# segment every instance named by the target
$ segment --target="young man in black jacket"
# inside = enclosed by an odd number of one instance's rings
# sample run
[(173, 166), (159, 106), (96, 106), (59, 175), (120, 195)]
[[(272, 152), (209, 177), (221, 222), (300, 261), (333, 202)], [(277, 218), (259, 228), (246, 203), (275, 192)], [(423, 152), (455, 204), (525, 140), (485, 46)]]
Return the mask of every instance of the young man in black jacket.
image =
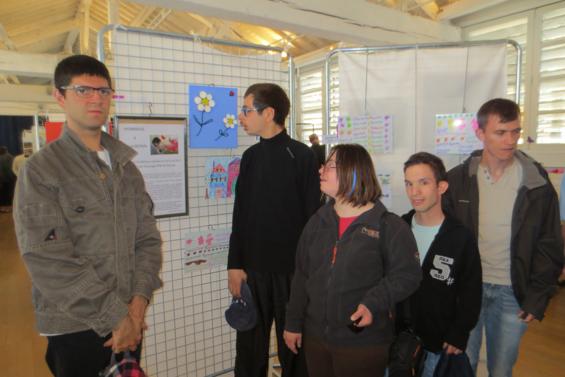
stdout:
[(276, 326), (279, 357), (283, 370), (283, 376), (297, 376), (306, 375), (304, 359), (296, 360), (285, 344), (282, 336), (286, 306), (289, 298), (290, 285), (295, 264), (295, 253), (299, 237), (305, 224), (320, 205), (320, 185), (315, 156), (307, 146), (290, 138), (284, 126), (291, 104), (283, 89), (274, 84), (265, 83), (250, 85), (244, 96), (244, 105), (239, 116), (240, 123), (248, 134), (260, 136), (260, 142), (250, 147), (243, 154), (237, 183), (228, 260), (229, 290), (233, 296), (239, 297), (242, 282), (246, 280), (254, 297), (258, 313), (257, 325), (251, 330), (237, 332), (235, 373), (237, 377), (250, 376), (266, 376), (267, 371), (270, 330), (274, 318)]
[(459, 354), (465, 351), (470, 332), (477, 322), (481, 308), (482, 278), (481, 266), (478, 248), (474, 235), (457, 220), (443, 213), (441, 205), (441, 197), (448, 187), (446, 171), (441, 159), (423, 151), (411, 156), (404, 164), (405, 186), (407, 195), (414, 209), (402, 217), (410, 225), (416, 240), (422, 266), (423, 278), (419, 288), (409, 299), (410, 318), (402, 318), (403, 309), (399, 309), (399, 322), (410, 322), (416, 334), (421, 337), (426, 354), (426, 358), (422, 377), (432, 377), (442, 351), (451, 354)]

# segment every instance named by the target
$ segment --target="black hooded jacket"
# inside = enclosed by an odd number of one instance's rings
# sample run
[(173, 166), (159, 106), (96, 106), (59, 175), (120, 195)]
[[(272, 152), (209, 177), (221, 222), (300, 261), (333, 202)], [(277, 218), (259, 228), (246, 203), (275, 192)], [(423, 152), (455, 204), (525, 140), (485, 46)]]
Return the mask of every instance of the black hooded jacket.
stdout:
[[(460, 349), (465, 350), (470, 331), (474, 328), (479, 317), (481, 307), (482, 289), (482, 274), (480, 258), (476, 240), (472, 233), (453, 217), (446, 216), (427, 252), (422, 265), (422, 280), (418, 289), (409, 299), (410, 319), (404, 317), (402, 306), (399, 306), (397, 320), (401, 330), (406, 321), (411, 323), (415, 332), (423, 341), (425, 349), (432, 352), (440, 351), (444, 342), (452, 345)], [(415, 212), (413, 210), (401, 217), (410, 225)]]

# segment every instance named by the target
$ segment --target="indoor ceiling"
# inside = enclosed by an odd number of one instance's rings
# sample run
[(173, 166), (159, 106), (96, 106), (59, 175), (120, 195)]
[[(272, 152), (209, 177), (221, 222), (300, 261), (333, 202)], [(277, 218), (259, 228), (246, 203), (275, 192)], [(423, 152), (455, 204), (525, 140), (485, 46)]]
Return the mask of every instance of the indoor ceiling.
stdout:
[[(66, 55), (74, 53), (85, 53), (95, 56), (97, 31), (111, 20), (118, 20), (121, 25), (185, 34), (193, 34), (283, 48), (296, 57), (335, 43), (335, 41), (309, 35), (300, 35), (289, 31), (202, 16), (184, 11), (174, 10), (122, 0), (1, 0), (0, 11), (0, 49), (23, 53), (56, 54)], [(365, 0), (369, 3), (384, 6), (429, 19), (436, 19), (442, 8), (457, 0)], [(45, 78), (39, 78), (10, 75), (1, 75), (0, 83), (16, 84), (20, 83), (35, 84), (45, 82)]]

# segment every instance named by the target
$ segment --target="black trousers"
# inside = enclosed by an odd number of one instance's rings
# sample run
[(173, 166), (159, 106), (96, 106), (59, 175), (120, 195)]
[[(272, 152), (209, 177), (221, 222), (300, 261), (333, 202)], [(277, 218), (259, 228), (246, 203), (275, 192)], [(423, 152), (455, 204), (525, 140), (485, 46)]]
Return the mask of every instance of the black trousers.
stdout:
[[(104, 347), (103, 345), (107, 340), (111, 338), (111, 334), (105, 337), (101, 337), (91, 330), (81, 332), (47, 337), (48, 341), (48, 345), (46, 355), (46, 361), (49, 368), (55, 377), (98, 377), (98, 373), (109, 365), (112, 352), (111, 347)], [(141, 342), (135, 352), (129, 352), (139, 363), (141, 352)]]
[(286, 305), (289, 299), (290, 286), (293, 275), (251, 271), (246, 271), (248, 284), (252, 293), (258, 313), (258, 318), (256, 327), (248, 331), (241, 331), (237, 333), (236, 346), (235, 377), (263, 377), (267, 376), (270, 332), (274, 318), (277, 340), (278, 355), (283, 371), (282, 377), (308, 377), (303, 351), (296, 356), (287, 348), (284, 342), (283, 335), (285, 320)]
[(309, 373), (311, 377), (383, 377), (388, 359), (388, 351), (389, 345), (374, 345), (358, 347), (337, 346), (331, 345), (311, 336), (303, 337), (303, 347), (305, 354)]
[(0, 206), (10, 206), (12, 205), (15, 186), (16, 182), (15, 179), (13, 180), (6, 181), (4, 182), (0, 182)]

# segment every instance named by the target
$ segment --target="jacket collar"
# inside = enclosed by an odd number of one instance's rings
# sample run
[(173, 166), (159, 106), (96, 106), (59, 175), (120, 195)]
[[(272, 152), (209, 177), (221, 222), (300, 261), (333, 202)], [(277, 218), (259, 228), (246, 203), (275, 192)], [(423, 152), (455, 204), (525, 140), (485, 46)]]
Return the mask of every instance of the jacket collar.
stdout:
[[(546, 185), (549, 182), (542, 172), (543, 168), (533, 159), (529, 155), (517, 149), (514, 156), (520, 164), (522, 168), (522, 179), (521, 186), (525, 186), (529, 190)], [(481, 158), (483, 150), (475, 150), (471, 155), (464, 163), (467, 167), (469, 177), (476, 176)]]
[[(437, 234), (441, 234), (449, 231), (462, 225), (458, 220), (447, 213), (444, 213), (445, 218), (440, 227)], [(415, 210), (413, 209), (400, 217), (407, 223), (410, 228), (412, 224), (412, 219), (415, 214)]]
[[(130, 147), (109, 135), (105, 132), (102, 132), (101, 137), (101, 144), (110, 154), (112, 161), (123, 166), (130, 161), (136, 156), (137, 152)], [(88, 149), (80, 139), (76, 133), (68, 127), (66, 122), (63, 129), (63, 133), (60, 139), (65, 144), (75, 148), (78, 152), (89, 155), (96, 155), (96, 152)]]
[[(388, 211), (386, 208), (378, 199), (374, 204), (373, 208), (361, 214), (352, 224), (362, 224), (369, 225), (373, 224), (378, 223), (383, 214)], [(335, 226), (339, 222), (339, 217), (336, 212), (334, 208), (335, 201), (336, 200), (332, 199), (322, 207), (318, 212), (322, 219), (322, 223), (325, 225), (331, 225)]]

